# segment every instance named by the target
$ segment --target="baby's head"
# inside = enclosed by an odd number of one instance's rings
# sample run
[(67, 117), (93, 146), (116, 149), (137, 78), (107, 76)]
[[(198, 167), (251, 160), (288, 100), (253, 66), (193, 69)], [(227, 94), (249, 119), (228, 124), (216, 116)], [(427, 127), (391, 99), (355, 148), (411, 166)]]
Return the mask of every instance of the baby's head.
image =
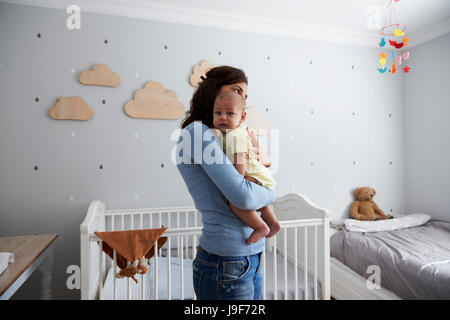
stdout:
[(231, 91), (227, 91), (222, 93), (217, 96), (214, 103), (213, 116), (213, 124), (215, 128), (225, 133), (227, 129), (230, 130), (234, 129), (240, 125), (244, 121), (246, 117), (245, 106), (245, 100), (238, 94)]

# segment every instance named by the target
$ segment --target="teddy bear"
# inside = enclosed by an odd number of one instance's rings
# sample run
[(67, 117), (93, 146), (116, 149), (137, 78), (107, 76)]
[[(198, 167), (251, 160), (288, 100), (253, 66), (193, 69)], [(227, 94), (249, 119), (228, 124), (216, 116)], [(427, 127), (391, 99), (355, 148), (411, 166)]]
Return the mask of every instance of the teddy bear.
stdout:
[(350, 211), (351, 215), (354, 219), (366, 221), (383, 220), (387, 219), (391, 219), (394, 217), (391, 215), (385, 215), (384, 213), (377, 205), (373, 200), (373, 198), (376, 192), (373, 188), (367, 187), (361, 187), (354, 190), (354, 194), (357, 200), (353, 202)]

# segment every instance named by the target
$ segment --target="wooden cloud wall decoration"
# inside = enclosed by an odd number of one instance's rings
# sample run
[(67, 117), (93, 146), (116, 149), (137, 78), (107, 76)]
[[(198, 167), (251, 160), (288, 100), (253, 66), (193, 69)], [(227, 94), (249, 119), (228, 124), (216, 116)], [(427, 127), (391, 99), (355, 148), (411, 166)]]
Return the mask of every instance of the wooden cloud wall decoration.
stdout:
[(203, 80), (201, 77), (205, 77), (206, 73), (215, 66), (214, 65), (211, 61), (209, 61), (205, 60), (201, 62), (201, 64), (194, 66), (190, 79), (190, 84), (195, 87), (198, 87), (199, 85)]
[(101, 86), (116, 87), (120, 86), (121, 80), (120, 76), (116, 73), (111, 71), (111, 70), (107, 65), (103, 64), (97, 64), (91, 69), (82, 71), (79, 77), (80, 84), (88, 85)]
[(56, 104), (50, 108), (49, 112), (49, 116), (53, 119), (58, 120), (88, 120), (92, 118), (94, 113), (92, 107), (88, 106), (83, 98), (76, 96), (78, 97), (62, 97), (58, 98)]
[(158, 119), (177, 119), (183, 116), (185, 112), (184, 105), (178, 101), (178, 97), (174, 90), (169, 89), (165, 89), (161, 83), (154, 81), (149, 81), (143, 89), (135, 90), (134, 99), (127, 102), (125, 106), (125, 113), (129, 116), (133, 118)]

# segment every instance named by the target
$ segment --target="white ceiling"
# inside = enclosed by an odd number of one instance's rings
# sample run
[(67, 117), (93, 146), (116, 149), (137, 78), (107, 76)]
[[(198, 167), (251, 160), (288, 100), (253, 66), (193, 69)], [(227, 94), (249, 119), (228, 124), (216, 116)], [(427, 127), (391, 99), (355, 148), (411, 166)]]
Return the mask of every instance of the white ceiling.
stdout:
[[(350, 44), (366, 46), (377, 46), (378, 30), (375, 28), (369, 29), (367, 25), (371, 8), (379, 8), (381, 25), (388, 19), (387, 0), (0, 0), (0, 1), (65, 9), (70, 5), (76, 4), (84, 11), (179, 23), (241, 31), (245, 31)], [(450, 32), (450, 0), (400, 0), (395, 5), (398, 22), (406, 25), (411, 47)]]
[[(202, 10), (216, 12), (224, 14), (236, 15), (283, 21), (287, 22), (313, 24), (335, 28), (344, 28), (363, 32), (367, 31), (366, 22), (368, 15), (365, 10), (372, 5), (377, 6), (384, 10), (389, 0), (270, 0), (145, 0), (145, 2), (181, 8)], [(406, 24), (412, 33), (427, 26), (450, 17), (450, 0), (401, 0), (395, 4), (400, 23)]]

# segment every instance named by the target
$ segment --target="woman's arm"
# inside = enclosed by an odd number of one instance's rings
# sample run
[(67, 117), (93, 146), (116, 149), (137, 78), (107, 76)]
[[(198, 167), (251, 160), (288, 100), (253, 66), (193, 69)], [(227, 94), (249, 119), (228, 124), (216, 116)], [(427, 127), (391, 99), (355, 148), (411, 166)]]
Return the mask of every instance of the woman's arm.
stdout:
[(257, 180), (252, 177), (248, 176), (245, 175), (246, 171), (246, 154), (244, 153), (238, 153), (234, 154), (234, 166), (238, 172), (242, 175), (243, 175), (246, 180), (254, 183), (258, 183)]
[(245, 160), (246, 154), (244, 153), (235, 153), (234, 156), (234, 166), (239, 173), (244, 176), (245, 176), (246, 168), (246, 158)]
[[(204, 125), (199, 122), (193, 122), (183, 130), (180, 139), (178, 149), (182, 148), (183, 157), (182, 162), (191, 161), (195, 164), (200, 164), (202, 168), (208, 176), (224, 195), (227, 200), (237, 207), (244, 210), (256, 210), (272, 203), (276, 198), (276, 192), (245, 180), (243, 175), (238, 172), (223, 152), (221, 146), (217, 143), (215, 133)], [(180, 156), (179, 150), (177, 153)]]

